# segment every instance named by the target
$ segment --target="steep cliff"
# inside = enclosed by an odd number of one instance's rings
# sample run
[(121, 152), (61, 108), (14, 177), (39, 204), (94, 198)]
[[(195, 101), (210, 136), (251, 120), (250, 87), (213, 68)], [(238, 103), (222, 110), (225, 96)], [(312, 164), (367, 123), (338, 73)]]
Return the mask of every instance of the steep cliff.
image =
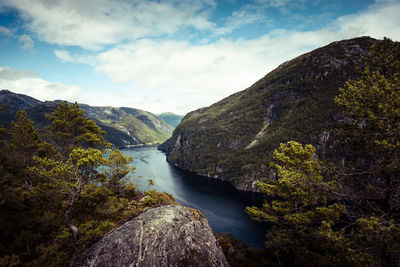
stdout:
[(256, 191), (255, 181), (265, 179), (269, 174), (269, 164), (273, 149), (277, 147), (279, 143), (294, 140), (304, 143), (310, 143), (319, 148), (325, 153), (330, 152), (332, 129), (337, 126), (338, 121), (342, 120), (338, 108), (334, 103), (333, 99), (337, 94), (337, 90), (349, 79), (357, 76), (357, 69), (362, 63), (362, 57), (367, 54), (370, 42), (375, 40), (368, 37), (362, 37), (353, 39), (335, 42), (284, 63), (251, 86), (245, 90), (234, 94), (208, 107), (193, 111), (187, 114), (175, 130), (172, 137), (158, 148), (166, 152), (168, 161), (178, 167), (207, 176), (229, 181), (238, 189)]
[(170, 205), (152, 209), (146, 212), (134, 219), (115, 229), (93, 246), (88, 253), (76, 261), (75, 266), (229, 266), (222, 251), (217, 242), (207, 221), (199, 211), (189, 208), (177, 205)]

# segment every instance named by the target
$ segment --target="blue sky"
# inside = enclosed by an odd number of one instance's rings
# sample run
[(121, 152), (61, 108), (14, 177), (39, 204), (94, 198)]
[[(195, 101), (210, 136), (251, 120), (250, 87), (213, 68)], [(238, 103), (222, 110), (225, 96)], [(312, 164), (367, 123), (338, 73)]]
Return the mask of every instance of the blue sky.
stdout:
[(400, 0), (317, 1), (299, 0), (253, 0), (249, 1), (227, 0), (167, 0), (163, 1), (117, 0), (0, 0), (0, 88), (30, 95), (41, 100), (63, 99), (101, 106), (125, 106), (139, 108), (156, 113), (168, 111), (183, 114), (192, 110), (209, 105), (233, 93), (248, 87), (280, 64), (301, 54), (334, 41), (367, 35), (380, 39), (385, 36), (400, 41)]

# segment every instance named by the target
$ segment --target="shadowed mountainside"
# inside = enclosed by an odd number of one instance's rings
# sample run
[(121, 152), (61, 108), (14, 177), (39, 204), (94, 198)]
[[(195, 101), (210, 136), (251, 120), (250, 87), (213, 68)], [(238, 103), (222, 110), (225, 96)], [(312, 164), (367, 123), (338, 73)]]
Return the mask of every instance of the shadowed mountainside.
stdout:
[(348, 79), (358, 77), (357, 69), (362, 65), (362, 57), (368, 54), (369, 45), (374, 39), (365, 37), (335, 42), (286, 62), (282, 64), (247, 89), (234, 94), (208, 107), (199, 109), (188, 113), (174, 131), (173, 136), (158, 148), (167, 153), (167, 160), (175, 166), (206, 176), (229, 181), (237, 188), (242, 190), (257, 191), (255, 180), (265, 180), (270, 173), (269, 164), (273, 150), (282, 142), (293, 140), (314, 145), (323, 153), (331, 153), (333, 149), (331, 134), (337, 123), (344, 119), (339, 113), (339, 109), (334, 103), (333, 99), (337, 94), (338, 90)]

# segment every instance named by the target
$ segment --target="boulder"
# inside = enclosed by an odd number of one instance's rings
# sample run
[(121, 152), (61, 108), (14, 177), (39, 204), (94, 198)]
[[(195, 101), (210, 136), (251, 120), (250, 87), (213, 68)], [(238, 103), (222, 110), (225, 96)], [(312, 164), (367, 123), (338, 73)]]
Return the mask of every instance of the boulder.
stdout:
[(119, 227), (114, 229), (99, 241), (83, 256), (76, 261), (74, 266), (229, 266), (223, 253), (217, 242), (207, 221), (200, 211), (190, 208), (177, 205), (169, 205), (152, 209), (131, 220)]

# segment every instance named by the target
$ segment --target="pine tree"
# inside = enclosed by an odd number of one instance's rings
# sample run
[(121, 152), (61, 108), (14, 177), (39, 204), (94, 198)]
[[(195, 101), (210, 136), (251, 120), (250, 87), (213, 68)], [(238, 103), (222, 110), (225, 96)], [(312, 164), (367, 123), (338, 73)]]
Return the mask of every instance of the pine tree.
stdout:
[(23, 173), (22, 175), (25, 181), (27, 187), (32, 187), (33, 183), (27, 174), (27, 169), (32, 165), (33, 161), (33, 156), (39, 152), (39, 146), (43, 143), (39, 134), (38, 130), (34, 127), (34, 123), (28, 117), (25, 111), (21, 110), (16, 113), (15, 117), (15, 121), (12, 121), (11, 126), (10, 132), (11, 140), (10, 145), (8, 148), (11, 155), (9, 155), (13, 162), (15, 169), (21, 170)]
[(65, 101), (60, 103), (57, 109), (52, 113), (45, 117), (52, 123), (47, 127), (48, 135), (60, 148), (62, 155), (66, 158), (73, 148), (80, 147), (89, 148), (87, 147), (100, 148), (105, 148), (107, 145), (103, 137), (105, 133), (101, 128), (97, 126), (95, 122), (84, 117), (84, 111), (79, 109), (79, 105), (76, 103), (70, 105)]
[(97, 196), (105, 202), (108, 195), (119, 193), (124, 197), (121, 192), (129, 192), (129, 197), (137, 191), (129, 182), (125, 180), (127, 175), (134, 169), (130, 166), (132, 159), (123, 155), (122, 153), (116, 150), (110, 152), (108, 159), (105, 158), (102, 151), (96, 148), (103, 149), (107, 147), (103, 137), (104, 133), (93, 121), (89, 120), (83, 116), (83, 112), (76, 103), (71, 105), (66, 102), (62, 102), (57, 109), (52, 114), (47, 116), (52, 124), (46, 128), (49, 132), (47, 137), (52, 137), (54, 142), (59, 146), (63, 157), (60, 159), (48, 157), (35, 157), (35, 166), (30, 168), (30, 172), (45, 180), (46, 185), (52, 191), (58, 192), (60, 198), (66, 203), (64, 211), (65, 222), (71, 233), (74, 243), (77, 241), (79, 228), (74, 223), (73, 212), (77, 208), (77, 202), (83, 195), (87, 195), (92, 193), (101, 194)]
[(71, 151), (68, 158), (65, 162), (61, 161), (57, 161), (52, 159), (35, 157), (36, 162), (36, 166), (31, 168), (31, 172), (33, 172), (47, 180), (47, 184), (49, 184), (52, 189), (57, 191), (62, 197), (63, 195), (67, 204), (64, 215), (65, 217), (65, 221), (72, 234), (74, 242), (76, 242), (78, 233), (78, 229), (72, 222), (72, 211), (75, 202), (84, 191), (88, 184), (92, 183), (96, 184), (101, 182), (103, 180), (103, 176), (99, 174), (97, 168), (103, 164), (104, 162), (103, 154), (99, 150), (91, 148), (86, 149), (82, 148), (76, 148)]
[(355, 154), (358, 164), (353, 163), (350, 167), (358, 169), (353, 176), (354, 179), (362, 179), (363, 189), (368, 188), (369, 195), (365, 197), (378, 202), (383, 199), (382, 205), (378, 205), (381, 210), (381, 215), (392, 217), (393, 213), (398, 212), (400, 207), (399, 199), (400, 195), (400, 81), (400, 45), (388, 39), (384, 40), (373, 45), (370, 56), (366, 58), (367, 65), (359, 79), (348, 81), (343, 88), (340, 88), (340, 94), (334, 100), (343, 108), (343, 112), (350, 120), (343, 128), (342, 132), (346, 139), (345, 145), (350, 145)]
[(343, 114), (349, 119), (341, 130), (341, 134), (343, 146), (348, 148), (347, 159), (349, 159), (344, 168), (342, 181), (346, 187), (351, 188), (353, 200), (349, 198), (359, 212), (351, 214), (358, 217), (357, 222), (360, 226), (360, 232), (370, 228), (368, 239), (373, 240), (373, 243), (364, 242), (365, 248), (369, 248), (376, 259), (383, 258), (387, 266), (400, 264), (399, 250), (400, 246), (400, 214), (400, 85), (400, 45), (386, 38), (382, 41), (378, 41), (372, 45), (370, 55), (365, 58), (365, 68), (361, 76), (357, 79), (348, 81), (343, 88), (339, 89), (339, 94), (334, 101), (343, 108)]
[(265, 201), (262, 208), (252, 207), (246, 208), (246, 212), (255, 220), (269, 222), (272, 226), (268, 232), (266, 246), (277, 255), (292, 257), (293, 262), (304, 261), (306, 256), (316, 255), (313, 249), (320, 241), (318, 237), (321, 225), (325, 223), (332, 225), (337, 222), (341, 214), (345, 210), (343, 206), (335, 203), (331, 204), (329, 202), (333, 199), (332, 192), (340, 190), (340, 186), (335, 181), (329, 181), (322, 176), (321, 164), (319, 160), (315, 158), (315, 148), (311, 145), (304, 146), (291, 140), (288, 144), (280, 144), (279, 148), (274, 151), (271, 166), (276, 172), (276, 177), (266, 182), (258, 182), (259, 189), (267, 195), (268, 201)]
[(128, 180), (130, 174), (134, 173), (135, 167), (131, 165), (134, 159), (130, 156), (126, 156), (119, 150), (113, 150), (108, 156), (105, 163), (106, 168), (103, 169), (103, 174), (107, 177), (106, 184), (114, 193), (121, 196), (125, 196), (126, 191), (130, 191), (132, 189)]

